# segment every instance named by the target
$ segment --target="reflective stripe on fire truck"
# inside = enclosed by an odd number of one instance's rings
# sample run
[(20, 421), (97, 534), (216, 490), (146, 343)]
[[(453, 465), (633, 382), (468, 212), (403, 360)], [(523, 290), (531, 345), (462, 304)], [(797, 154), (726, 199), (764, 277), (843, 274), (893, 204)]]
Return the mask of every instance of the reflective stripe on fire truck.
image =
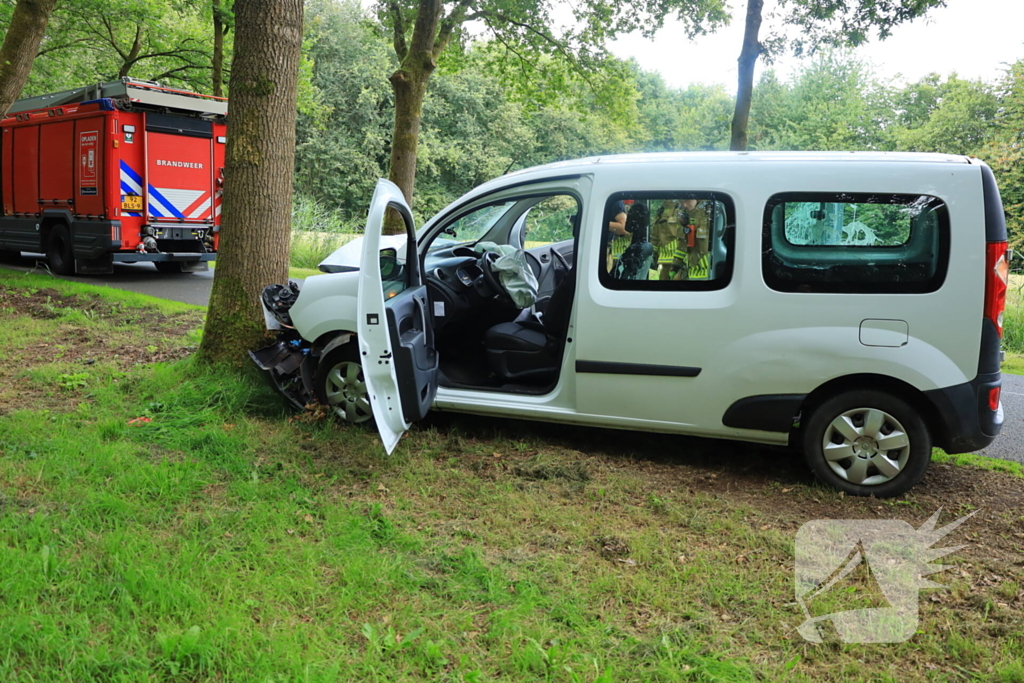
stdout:
[[(141, 182), (141, 178), (122, 160), (120, 163), (120, 177), (121, 189), (124, 194), (129, 194), (142, 195)], [(139, 217), (143, 214), (137, 212), (124, 212), (129, 216)]]
[[(158, 188), (147, 184), (149, 203), (149, 213), (156, 218), (170, 217), (194, 219), (203, 219), (209, 216), (213, 200), (209, 191), (169, 188)], [(120, 163), (121, 188), (124, 193), (142, 194), (142, 178), (123, 159)], [(125, 212), (131, 216), (142, 216), (136, 212)], [(219, 214), (219, 200), (215, 210), (215, 215)]]

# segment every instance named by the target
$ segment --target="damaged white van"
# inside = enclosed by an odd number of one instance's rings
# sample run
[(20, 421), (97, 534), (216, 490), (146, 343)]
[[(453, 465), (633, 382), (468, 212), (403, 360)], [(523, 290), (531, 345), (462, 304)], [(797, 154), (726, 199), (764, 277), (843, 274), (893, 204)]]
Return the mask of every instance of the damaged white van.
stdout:
[[(799, 447), (817, 477), (854, 495), (897, 496), (922, 479), (935, 445), (955, 454), (991, 444), (1001, 428), (1000, 375), (1002, 319), (1008, 276), (1005, 218), (993, 174), (982, 161), (959, 156), (875, 153), (667, 153), (592, 158), (523, 170), (486, 183), (455, 202), (417, 231), (399, 188), (381, 180), (373, 197), (359, 259), (345, 259), (346, 247), (320, 264), (324, 274), (295, 285), (268, 286), (263, 298), (269, 328), (280, 330), (278, 342), (252, 356), (297, 407), (319, 399), (344, 422), (375, 422), (389, 453), (408, 426), (432, 409), (594, 426), (693, 435)], [(388, 207), (405, 218), (406, 237), (380, 235)]]

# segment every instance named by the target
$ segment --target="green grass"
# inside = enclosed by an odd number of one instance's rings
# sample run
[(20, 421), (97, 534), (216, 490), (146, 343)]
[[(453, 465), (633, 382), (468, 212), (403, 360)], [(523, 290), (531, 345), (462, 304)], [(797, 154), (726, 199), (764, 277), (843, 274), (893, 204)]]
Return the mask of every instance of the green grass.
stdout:
[[(835, 681), (1015, 680), (1022, 670), (1021, 567), (1007, 560), (1023, 521), (1015, 502), (1001, 508), (982, 489), (928, 488), (895, 502), (848, 498), (812, 483), (800, 464), (782, 454), (715, 442), (444, 416), (412, 431), (388, 459), (371, 432), (292, 414), (260, 379), (197, 366), (190, 361), (127, 366), (110, 358), (87, 363), (100, 350), (194, 345), (197, 336), (179, 328), (202, 322), (194, 309), (93, 286), (0, 274), (0, 292), (34, 302), (38, 316), (14, 306), (0, 307), (0, 383), (31, 387), (35, 394), (20, 402), (0, 404), (0, 681)], [(908, 517), (918, 524), (941, 504), (953, 515), (979, 505), (986, 520), (969, 528), (977, 551), (962, 571), (937, 577), (952, 587), (923, 600), (919, 634), (907, 643), (881, 646), (804, 643), (793, 631), (802, 619), (792, 603), (792, 542), (798, 523), (823, 516)], [(991, 486), (1012, 501), (1021, 484), (1005, 474), (946, 464), (939, 455), (938, 476), (993, 477)], [(50, 288), (79, 298), (79, 307), (41, 292)]]
[(312, 232), (293, 230), (291, 237), (291, 263), (293, 267), (309, 269), (315, 269), (322, 260), (349, 241), (353, 239), (358, 235), (323, 232)]
[(1020, 375), (1024, 375), (1024, 355), (1007, 353), (1001, 367), (1002, 372), (1005, 373)]

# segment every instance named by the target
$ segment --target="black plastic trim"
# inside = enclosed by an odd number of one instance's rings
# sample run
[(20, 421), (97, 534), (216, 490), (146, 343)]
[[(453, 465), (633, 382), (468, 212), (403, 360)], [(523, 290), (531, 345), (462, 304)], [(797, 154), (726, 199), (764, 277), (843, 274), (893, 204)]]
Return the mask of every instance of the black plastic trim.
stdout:
[(575, 367), (577, 373), (634, 375), (649, 376), (684, 377), (697, 377), (702, 369), (698, 367), (659, 365), (617, 362), (576, 360)]
[(991, 242), (1003, 242), (1008, 240), (1003, 206), (997, 184), (992, 170), (986, 164), (981, 164), (982, 182), (985, 212), (985, 219), (986, 241)]
[(950, 454), (967, 453), (982, 449), (992, 443), (1001, 430), (1003, 419), (1003, 410), (993, 411), (988, 408), (988, 393), (992, 388), (1001, 387), (1001, 373), (980, 374), (972, 381), (958, 385), (922, 392), (938, 412), (943, 432), (935, 435), (936, 444)]
[(994, 322), (984, 317), (982, 324), (982, 329), (978, 373), (980, 375), (1000, 372), (1001, 364), (1001, 341)]
[(112, 240), (112, 228), (116, 225), (120, 229), (120, 221), (102, 220), (75, 220), (70, 224), (75, 259), (97, 259), (115, 249), (120, 247), (121, 242)]
[(37, 217), (25, 217), (5, 216), (0, 218), (0, 249), (16, 251), (28, 251), (37, 252), (46, 248), (41, 246), (41, 230), (36, 227), (42, 223), (42, 219)]
[(806, 396), (805, 394), (781, 394), (777, 395), (760, 395), (747, 397), (734, 402), (727, 410), (721, 420), (726, 427), (763, 431), (787, 433), (791, 430), (795, 419)]

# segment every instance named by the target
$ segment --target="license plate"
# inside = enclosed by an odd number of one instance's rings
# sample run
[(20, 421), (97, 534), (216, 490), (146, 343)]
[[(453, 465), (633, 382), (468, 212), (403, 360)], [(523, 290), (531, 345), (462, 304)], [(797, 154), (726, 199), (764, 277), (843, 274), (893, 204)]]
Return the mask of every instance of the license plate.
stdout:
[(122, 210), (127, 211), (143, 211), (143, 198), (138, 195), (122, 195)]

